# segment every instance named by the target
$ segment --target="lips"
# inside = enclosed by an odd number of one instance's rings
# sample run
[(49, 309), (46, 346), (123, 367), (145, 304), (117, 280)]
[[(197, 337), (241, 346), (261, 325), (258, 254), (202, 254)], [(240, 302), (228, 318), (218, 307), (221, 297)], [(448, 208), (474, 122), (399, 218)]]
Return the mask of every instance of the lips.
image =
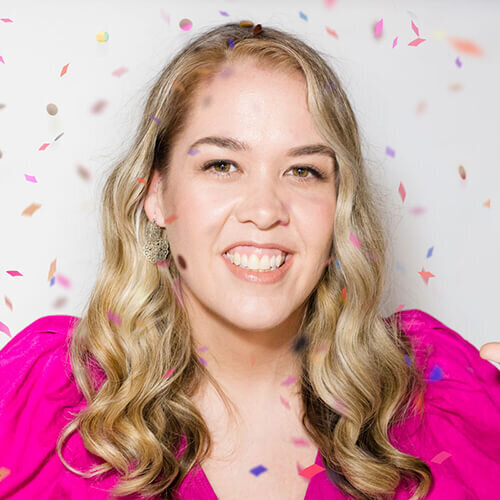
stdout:
[(287, 254), (293, 254), (294, 252), (290, 248), (283, 245), (279, 243), (260, 243), (252, 241), (239, 241), (233, 243), (229, 245), (223, 250), (222, 254), (226, 253), (233, 248), (239, 246), (251, 246), (256, 248), (267, 249), (278, 249), (282, 251)]

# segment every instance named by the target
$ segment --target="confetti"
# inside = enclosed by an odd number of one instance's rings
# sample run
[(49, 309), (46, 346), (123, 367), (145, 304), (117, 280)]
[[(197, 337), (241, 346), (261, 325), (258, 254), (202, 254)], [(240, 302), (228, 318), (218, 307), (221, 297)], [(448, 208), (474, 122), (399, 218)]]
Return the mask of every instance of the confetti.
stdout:
[(417, 273), (420, 274), (422, 278), (426, 284), (427, 285), (430, 277), (434, 277), (436, 276), (426, 270), (425, 272), (423, 267), (422, 269), (423, 270)]
[(4, 65), (5, 63), (5, 62), (2, 56), (0, 56), (0, 63), (1, 61)]
[(6, 333), (10, 338), (11, 336), (11, 334), (9, 328), (4, 323), (0, 321), (0, 332)]
[(412, 213), (414, 215), (420, 215), (426, 212), (426, 209), (423, 207), (418, 207), (418, 206), (411, 209), (410, 208), (410, 213)]
[(393, 48), (397, 45), (398, 37), (395, 37), (393, 41), (392, 48)]
[(334, 5), (335, 1), (336, 0), (323, 0), (324, 5), (326, 8), (330, 8)]
[(57, 136), (54, 140), (54, 142), (58, 140), (58, 139), (64, 135), (64, 132), (63, 132)]
[(460, 177), (464, 180), (466, 180), (466, 173), (465, 169), (461, 164), (458, 169)]
[(173, 222), (178, 219), (178, 216), (176, 215), (172, 215), (164, 220), (165, 225), (166, 224), (169, 224)]
[(427, 105), (426, 101), (420, 101), (417, 105), (417, 111), (416, 109), (417, 114), (420, 114), (425, 111)]
[(252, 27), (254, 23), (252, 21), (244, 20), (245, 21), (240, 21), (240, 23), (239, 23), (241, 27)]
[(406, 192), (404, 186), (402, 182), (401, 181), (398, 190), (399, 193), (403, 203), (404, 203), (406, 196)]
[(37, 181), (35, 177), (27, 174), (24, 174), (26, 180), (29, 182), (37, 183)]
[(43, 151), (51, 144), (49, 143), (46, 143), (42, 144), (42, 146), (40, 146), (39, 151)]
[(185, 260), (182, 255), (179, 255), (177, 260), (181, 268), (184, 270), (187, 268), (187, 265)]
[(337, 32), (327, 26), (325, 26), (325, 28), (328, 34), (329, 34), (335, 38), (337, 39), (339, 38)]
[(209, 349), (208, 348), (207, 346), (202, 346), (204, 347), (200, 347), (198, 350), (197, 348), (198, 352), (204, 352)]
[(13, 23), (13, 21), (9, 18), (2, 18), (0, 19), (2, 22), (9, 23)]
[(356, 248), (360, 249), (361, 243), (359, 239), (351, 232), (350, 233), (350, 240)]
[(491, 208), (490, 206), (490, 202), (491, 200), (490, 199), (488, 200), (487, 201), (483, 203), (483, 206), (487, 208)]
[(7, 273), (8, 274), (14, 277), (17, 276), (24, 276), (19, 271), (15, 270), (10, 270), (12, 271), (6, 271)]
[(411, 366), (411, 361), (407, 355), (404, 355), (405, 361), (408, 366)]
[(381, 20), (376, 23), (375, 30), (375, 37), (377, 37), (381, 35), (383, 28), (383, 17)]
[(284, 386), (288, 386), (295, 382), (297, 379), (297, 377), (295, 376), (288, 376), (280, 385)]
[(171, 376), (170, 375), (175, 371), (175, 368), (172, 368), (168, 370), (167, 371), (164, 375), (163, 378), (167, 378)]
[(309, 447), (310, 445), (310, 443), (306, 440), (303, 438), (292, 438), (291, 440), (294, 445), (296, 446)]
[(207, 366), (207, 361), (203, 358), (200, 356), (198, 356), (200, 362), (205, 366)]
[(307, 478), (310, 479), (319, 473), (325, 470), (326, 469), (316, 464), (312, 465), (307, 467), (300, 472), (299, 475)]
[(99, 31), (96, 35), (96, 40), (100, 43), (106, 43), (109, 39), (109, 35), (107, 32), (103, 31)]
[(431, 459), (431, 463), (432, 462), (440, 464), (445, 460), (451, 456), (451, 454), (445, 451), (441, 451), (441, 452), (437, 454), (434, 458)]
[(63, 67), (61, 71), (60, 76), (61, 78), (65, 73), (66, 75), (67, 70), (69, 66), (69, 63), (67, 64)]
[(458, 83), (457, 83), (449, 85), (449, 90), (452, 91), (458, 91), (462, 90), (462, 85)]
[(91, 111), (93, 114), (97, 114), (103, 111), (103, 110), (107, 105), (108, 104), (106, 100), (100, 99), (102, 100), (99, 100), (92, 106)]
[(288, 401), (280, 395), (280, 400), (283, 405), (288, 409), (290, 409), (290, 406)]
[(192, 21), (186, 18), (184, 18), (179, 22), (179, 26), (182, 30), (187, 31), (191, 30), (192, 26)]
[(443, 379), (444, 377), (443, 371), (441, 367), (440, 366), (436, 364), (431, 371), (429, 379), (431, 381), (439, 381)]
[(121, 320), (120, 315), (113, 313), (112, 311), (108, 310), (107, 312), (107, 316), (110, 321), (118, 325), (119, 326), (121, 326)]
[(51, 263), (48, 276), (48, 280), (49, 282), (52, 278), (56, 270), (56, 259), (54, 259)]
[(57, 282), (58, 283), (65, 288), (71, 288), (71, 283), (69, 279), (63, 275), (62, 274), (58, 274), (55, 278)]
[(128, 68), (124, 67), (121, 67), (116, 69), (112, 72), (112, 76), (120, 77), (127, 72), (128, 72)]
[(387, 146), (385, 151), (386, 155), (390, 156), (394, 158), (395, 154), (395, 151), (391, 148), (388, 146)]
[(306, 14), (301, 11), (299, 11), (299, 14), (300, 18), (306, 21), (308, 21), (308, 18)]
[(345, 286), (342, 290), (342, 298), (345, 300), (347, 297), (347, 289)]
[(463, 39), (448, 37), (448, 40), (454, 48), (458, 51), (468, 55), (479, 56), (483, 54), (483, 51), (475, 42)]
[(77, 172), (83, 179), (88, 180), (90, 179), (90, 173), (88, 169), (81, 165), (78, 165), (77, 168)]
[(224, 11), (220, 11), (219, 9), (219, 13), (223, 16), (227, 16), (226, 17), (230, 15), (226, 12)]
[(417, 36), (418, 38), (419, 36), (419, 30), (418, 28), (414, 23), (412, 19), (411, 23), (411, 27), (413, 31), (414, 31)]
[(228, 42), (231, 49), (232, 51), (234, 48), (234, 42), (232, 37), (229, 37), (229, 38)]
[(459, 58), (458, 56), (455, 61), (455, 63), (460, 69), (462, 65), (462, 63)]
[(407, 44), (410, 46), (417, 46), (426, 40), (427, 39), (418, 38)]
[(140, 183), (145, 184), (146, 184), (146, 180), (142, 178), (138, 177), (137, 179)]
[(192, 149), (188, 151), (188, 153), (190, 156), (194, 156), (194, 155), (199, 153), (201, 151), (198, 149)]
[(256, 476), (258, 476), (262, 473), (268, 470), (267, 468), (262, 465), (259, 465), (255, 467), (251, 469), (250, 468), (250, 472)]
[(40, 208), (41, 208), (41, 205), (36, 203), (32, 203), (31, 205), (24, 209), (21, 215), (26, 215), (31, 216), (34, 212)]
[(180, 307), (183, 307), (183, 301), (182, 297), (181, 286), (180, 277), (177, 277), (174, 281), (173, 286), (173, 290), (175, 294), (177, 300)]
[(4, 297), (5, 302), (7, 306), (8, 306), (11, 311), (13, 310), (12, 302), (6, 297)]
[(152, 115), (152, 117), (153, 121), (154, 121), (159, 124), (160, 122), (160, 120), (154, 115)]
[(433, 248), (435, 247), (431, 247), (428, 251), (426, 257), (427, 258), (433, 257), (432, 256), (433, 252)]

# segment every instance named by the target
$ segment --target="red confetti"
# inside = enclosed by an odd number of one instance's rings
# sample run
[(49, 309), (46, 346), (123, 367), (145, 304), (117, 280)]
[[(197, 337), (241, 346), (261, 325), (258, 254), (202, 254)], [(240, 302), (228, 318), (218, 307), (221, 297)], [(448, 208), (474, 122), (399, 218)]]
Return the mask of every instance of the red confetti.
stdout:
[(107, 101), (103, 100), (98, 100), (93, 106), (91, 109), (91, 112), (95, 114), (97, 114), (101, 112), (107, 105)]
[(410, 46), (417, 46), (426, 40), (427, 39), (418, 38), (407, 44)]
[(319, 473), (325, 470), (326, 469), (316, 464), (314, 464), (308, 467), (307, 467), (300, 472), (299, 475), (307, 478), (310, 479)]
[(337, 33), (332, 29), (327, 26), (325, 26), (327, 32), (332, 36), (337, 39), (339, 38)]
[(448, 40), (452, 45), (455, 49), (463, 53), (475, 56), (479, 56), (483, 54), (483, 50), (475, 42), (468, 40), (449, 37), (448, 36)]
[(43, 151), (51, 144), (49, 143), (44, 143), (39, 149), (39, 151)]
[(65, 74), (66, 74), (69, 64), (69, 63), (67, 64), (63, 67), (61, 71), (60, 76), (61, 77)]
[(176, 215), (172, 215), (164, 220), (165, 225), (166, 224), (169, 224), (173, 222), (178, 219), (178, 216)]
[(423, 267), (422, 269), (423, 270), (417, 273), (420, 274), (427, 286), (429, 278), (434, 277), (436, 276), (426, 270), (425, 272)]
[(163, 378), (167, 378), (171, 376), (170, 375), (175, 371), (175, 368), (172, 368), (168, 370), (167, 371), (163, 377)]
[(4, 297), (5, 302), (7, 306), (8, 306), (11, 311), (13, 311), (13, 309), (12, 302), (6, 297)]
[(400, 185), (398, 191), (401, 197), (403, 203), (404, 203), (406, 195), (406, 192), (402, 182), (400, 182)]
[(138, 177), (137, 180), (141, 183), (146, 184), (146, 181), (142, 178)]

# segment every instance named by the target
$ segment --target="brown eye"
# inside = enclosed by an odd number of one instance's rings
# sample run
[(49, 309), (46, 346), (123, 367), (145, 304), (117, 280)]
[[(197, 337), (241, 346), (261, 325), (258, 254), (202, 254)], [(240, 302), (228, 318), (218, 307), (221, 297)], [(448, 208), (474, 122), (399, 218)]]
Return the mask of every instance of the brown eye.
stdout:
[(303, 172), (306, 175), (301, 175), (299, 172), (299, 177), (303, 177), (303, 178), (307, 177), (308, 171), (309, 170), (303, 167), (293, 167), (294, 170)]

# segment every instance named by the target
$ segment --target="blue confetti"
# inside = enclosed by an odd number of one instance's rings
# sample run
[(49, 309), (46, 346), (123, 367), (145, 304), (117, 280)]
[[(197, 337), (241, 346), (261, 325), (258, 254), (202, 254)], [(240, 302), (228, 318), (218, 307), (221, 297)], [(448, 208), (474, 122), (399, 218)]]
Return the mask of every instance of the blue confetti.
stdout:
[(432, 247), (428, 250), (426, 258), (428, 258), (432, 256), (433, 252), (433, 247)]
[(411, 361), (407, 355), (404, 355), (405, 360), (408, 366), (411, 366)]
[(301, 11), (299, 11), (299, 16), (306, 21), (308, 20), (307, 15), (305, 14)]
[(338, 260), (336, 259), (335, 258), (335, 262), (338, 269), (340, 269), (340, 264)]
[(444, 375), (442, 370), (440, 366), (436, 364), (431, 371), (429, 379), (431, 381), (439, 381), (443, 379)]
[(53, 276), (50, 281), (50, 286), (52, 287), (54, 285), (55, 281), (55, 276)]
[(267, 469), (267, 468), (261, 465), (260, 465), (256, 467), (255, 467), (250, 470), (250, 472), (256, 476), (258, 476), (262, 473), (268, 470)]
[(230, 37), (229, 40), (229, 44), (231, 48), (232, 51), (234, 48), (234, 42), (232, 37)]

